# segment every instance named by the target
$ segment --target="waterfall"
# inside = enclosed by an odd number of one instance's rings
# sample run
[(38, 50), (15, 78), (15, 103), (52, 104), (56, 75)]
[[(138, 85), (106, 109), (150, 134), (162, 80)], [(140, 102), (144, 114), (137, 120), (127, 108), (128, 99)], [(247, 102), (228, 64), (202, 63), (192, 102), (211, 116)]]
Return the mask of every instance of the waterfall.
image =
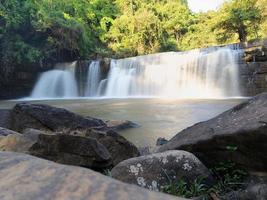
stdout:
[(103, 96), (105, 92), (105, 90), (107, 83), (107, 79), (103, 79), (105, 80), (101, 80), (100, 84), (99, 84), (97, 92), (97, 96)]
[(100, 68), (100, 62), (98, 61), (93, 61), (89, 66), (89, 68), (87, 78), (87, 83), (86, 96), (92, 97), (97, 96), (98, 96), (98, 86), (100, 82), (101, 71)]
[(116, 60), (112, 60), (111, 67), (106, 84), (107, 84), (105, 95), (107, 97), (149, 97), (192, 98), (218, 98), (240, 96), (239, 85), (239, 76), (238, 63), (240, 56), (240, 50), (233, 48), (227, 47), (200, 49), (184, 52), (175, 52), (161, 53), (143, 56), (129, 58)]
[(74, 74), (74, 69), (72, 66), (75, 64), (71, 63), (73, 64), (68, 64), (57, 66), (55, 67), (59, 69), (52, 70), (42, 73), (34, 88), (30, 97), (35, 99), (42, 98), (67, 98), (76, 97), (78, 96), (78, 92), (77, 85)]
[[(115, 60), (111, 61), (110, 68), (107, 75), (101, 72), (106, 73), (107, 69), (101, 69), (100, 61), (94, 61), (83, 67), (82, 73), (76, 73), (77, 80), (82, 82), (84, 86), (79, 88), (81, 94), (87, 97), (121, 98), (142, 97), (184, 98), (220, 98), (241, 96), (239, 88), (239, 64), (242, 52), (237, 45), (232, 45), (227, 47), (215, 47), (204, 49), (199, 49), (183, 52), (168, 52), (128, 58)], [(31, 95), (32, 98), (55, 98), (78, 97), (77, 83), (75, 77), (75, 69), (76, 63), (66, 64), (56, 65), (56, 69), (43, 73), (39, 79)]]

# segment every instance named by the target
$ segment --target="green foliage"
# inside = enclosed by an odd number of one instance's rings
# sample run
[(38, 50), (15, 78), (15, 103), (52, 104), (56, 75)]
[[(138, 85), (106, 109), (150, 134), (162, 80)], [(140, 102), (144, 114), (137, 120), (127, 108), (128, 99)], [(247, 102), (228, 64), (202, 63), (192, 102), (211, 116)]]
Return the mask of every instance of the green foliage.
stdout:
[(0, 43), (1, 47), (0, 54), (0, 66), (24, 65), (37, 63), (43, 60), (57, 61), (60, 60), (72, 60), (82, 58), (88, 58), (92, 54), (99, 52), (105, 52), (107, 48), (103, 38), (104, 34), (108, 31), (111, 25), (111, 21), (116, 17), (117, 11), (113, 1), (111, 0), (96, 0), (92, 1), (84, 0), (79, 1), (75, 0), (41, 0), (1, 0), (0, 9)]
[(163, 0), (159, 1), (151, 0), (142, 1), (138, 0), (130, 0), (126, 1), (116, 0), (117, 4), (120, 10), (120, 14), (113, 22), (110, 30), (106, 35), (108, 46), (118, 55), (124, 57), (152, 53), (160, 51), (184, 50), (205, 47), (215, 45), (219, 45), (241, 41), (242, 42), (255, 38), (263, 37), (267, 35), (264, 31), (267, 27), (263, 25), (264, 14), (266, 16), (266, 0), (236, 0), (226, 1), (218, 11), (212, 11), (205, 13), (196, 14), (191, 12), (187, 5), (187, 1), (167, 0)]
[(151, 0), (143, 1), (134, 0), (130, 1), (118, 1), (117, 2), (119, 6), (121, 15), (114, 20), (111, 28), (107, 35), (107, 40), (110, 48), (117, 53), (123, 56), (125, 54), (127, 56), (132, 55), (132, 56), (136, 55), (153, 53), (161, 51), (177, 50), (179, 40), (187, 33), (191, 20), (191, 13), (185, 1), (169, 0), (168, 2)]
[(175, 183), (171, 182), (163, 188), (162, 192), (181, 197), (190, 198), (202, 196), (204, 200), (205, 199), (211, 199), (210, 194), (216, 194), (216, 196), (222, 196), (229, 192), (234, 191), (241, 189), (245, 185), (244, 181), (248, 174), (245, 170), (240, 169), (234, 162), (231, 161), (219, 162), (214, 168), (210, 169), (216, 179), (216, 184), (209, 186), (205, 184), (205, 179), (200, 177), (195, 180), (194, 183), (189, 185), (187, 182), (182, 179)]
[(248, 40), (267, 36), (267, 0), (229, 0), (217, 11), (212, 11), (205, 13), (192, 13), (188, 7), (186, 0), (64, 0), (0, 0), (0, 66), (14, 66), (34, 64), (43, 61), (61, 61), (90, 58), (97, 55), (122, 57), (153, 53), (163, 51), (172, 51), (183, 50)]
[(188, 198), (197, 197), (205, 194), (207, 190), (207, 188), (205, 184), (203, 183), (204, 179), (203, 178), (199, 178), (195, 180), (193, 184), (189, 185), (187, 182), (182, 179), (175, 183), (171, 183), (171, 184), (166, 186), (163, 188), (163, 192), (177, 196), (182, 197)]
[(226, 162), (221, 162), (216, 165), (212, 170), (214, 174), (218, 180), (217, 184), (213, 186), (210, 190), (220, 195), (225, 194), (228, 192), (234, 191), (239, 189), (243, 187), (244, 185), (244, 180), (247, 176), (248, 175), (246, 171), (242, 169), (239, 168), (234, 162), (230, 161), (224, 161)]
[(217, 13), (212, 11), (209, 11), (211, 12), (195, 14), (193, 17), (193, 22), (191, 26), (189, 27), (188, 32), (182, 39), (180, 42), (180, 45), (182, 50), (186, 50), (196, 48), (212, 46), (220, 44), (222, 44), (221, 43), (217, 41), (216, 32), (218, 31), (214, 29), (215, 23), (214, 19)]
[(107, 169), (103, 171), (103, 175), (111, 177), (112, 175), (111, 174), (111, 170), (109, 169)]
[(233, 152), (237, 150), (239, 148), (237, 146), (233, 145), (229, 145), (225, 147), (227, 148), (226, 149), (229, 151)]
[(235, 34), (237, 34), (240, 42), (245, 42), (250, 35), (254, 33), (254, 38), (259, 38), (258, 32), (260, 23), (262, 19), (261, 9), (257, 5), (257, 0), (234, 0), (225, 3), (222, 7), (218, 13), (217, 18), (218, 23), (216, 25), (216, 29), (222, 29), (221, 37), (220, 40), (224, 41), (229, 38)]
[(266, 37), (267, 33), (267, 0), (258, 0), (257, 3), (258, 8), (262, 9), (261, 10), (262, 17), (262, 21), (260, 25), (260, 29), (259, 33), (260, 37)]

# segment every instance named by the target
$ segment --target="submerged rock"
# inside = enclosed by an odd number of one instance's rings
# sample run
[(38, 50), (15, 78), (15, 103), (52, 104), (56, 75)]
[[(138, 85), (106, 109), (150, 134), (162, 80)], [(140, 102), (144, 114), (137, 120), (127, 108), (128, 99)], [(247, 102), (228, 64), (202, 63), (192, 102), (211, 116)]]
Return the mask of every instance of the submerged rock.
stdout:
[(229, 110), (210, 120), (203, 122), (197, 124), (184, 130), (176, 135), (166, 144), (159, 148), (159, 152), (162, 152), (170, 150), (183, 150), (191, 152), (199, 158), (202, 162), (208, 166), (213, 166), (222, 161), (230, 160), (250, 171), (267, 171), (267, 111), (267, 93), (263, 93)]
[(17, 132), (4, 128), (0, 127), (0, 138), (2, 136), (6, 136), (14, 134), (19, 134)]
[(175, 183), (181, 180), (185, 181), (189, 184), (193, 184), (196, 179), (201, 178), (206, 179), (204, 183), (209, 184), (213, 182), (213, 179), (208, 169), (192, 154), (188, 152), (182, 151), (166, 151), (168, 152), (153, 154), (149, 155), (130, 159), (124, 161), (120, 163), (112, 169), (111, 173), (112, 177), (121, 181), (128, 183), (133, 184), (156, 191), (160, 191), (163, 187), (171, 183)]
[(123, 183), (102, 175), (91, 170), (83, 168), (71, 166), (65, 166), (31, 156), (17, 153), (5, 152), (0, 152), (0, 200), (7, 200), (29, 199), (40, 200), (120, 200), (183, 200), (183, 198), (179, 198), (164, 194), (151, 192), (147, 190)]
[(161, 138), (158, 138), (156, 142), (156, 146), (161, 146), (167, 143), (169, 141), (167, 139), (163, 138), (159, 137)]
[(59, 134), (46, 134), (41, 132), (37, 130), (29, 130), (22, 134), (16, 133), (5, 136), (0, 137), (0, 150), (5, 151), (10, 151), (26, 153), (60, 163), (72, 165), (81, 166), (98, 170), (105, 169), (111, 165), (111, 157), (107, 149), (95, 139), (69, 135)]
[(131, 128), (135, 128), (139, 127), (139, 125), (133, 122), (126, 120), (109, 120), (104, 122), (106, 123), (106, 124), (109, 129), (114, 130), (122, 130)]

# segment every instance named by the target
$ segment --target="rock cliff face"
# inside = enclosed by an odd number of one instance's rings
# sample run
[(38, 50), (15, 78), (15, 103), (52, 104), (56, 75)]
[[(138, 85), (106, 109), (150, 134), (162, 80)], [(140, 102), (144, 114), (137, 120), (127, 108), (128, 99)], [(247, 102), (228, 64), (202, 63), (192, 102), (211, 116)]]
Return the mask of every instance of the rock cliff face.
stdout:
[[(44, 64), (40, 63), (36, 63), (29, 66), (18, 66), (14, 67), (6, 66), (0, 66), (0, 99), (14, 99), (19, 98), (26, 97), (30, 95), (32, 90), (38, 79), (39, 75), (43, 72), (53, 69), (57, 65), (54, 63), (48, 63)], [(87, 80), (88, 66), (92, 60), (82, 60), (76, 62), (75, 66), (75, 74), (78, 85), (79, 95), (83, 97), (85, 89)], [(107, 77), (109, 71), (110, 63), (110, 59), (106, 58), (100, 60), (102, 78)]]
[(247, 96), (253, 96), (263, 92), (267, 92), (267, 38), (266, 40), (258, 42), (248, 44), (244, 46), (244, 54), (243, 61), (240, 65), (240, 84), (242, 91), (242, 95)]
[[(82, 60), (84, 61), (79, 61), (76, 63), (75, 70), (75, 74), (78, 86), (79, 94), (79, 96), (84, 96), (87, 85), (87, 80), (88, 68), (89, 64), (93, 61), (89, 60)], [(101, 59), (100, 59), (101, 77), (99, 78), (104, 79), (108, 76), (108, 71), (109, 73), (111, 59), (107, 58), (103, 58)]]
[(14, 67), (8, 66), (0, 66), (0, 99), (11, 99), (24, 97), (29, 95), (31, 92), (35, 83), (38, 78), (39, 73), (52, 69), (52, 65), (50, 64), (45, 65), (41, 64), (34, 64), (30, 66), (18, 66)]

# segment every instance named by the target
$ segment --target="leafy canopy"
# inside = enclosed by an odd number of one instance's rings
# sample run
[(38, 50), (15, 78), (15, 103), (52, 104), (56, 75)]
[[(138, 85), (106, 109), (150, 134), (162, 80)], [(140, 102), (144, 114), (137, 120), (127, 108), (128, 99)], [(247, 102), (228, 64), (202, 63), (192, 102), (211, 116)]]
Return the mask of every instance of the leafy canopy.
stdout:
[(87, 59), (98, 55), (102, 56), (123, 57), (166, 51), (172, 51), (192, 49), (241, 41), (242, 42), (252, 39), (266, 37), (267, 33), (267, 0), (230, 0), (225, 2), (219, 10), (202, 13), (193, 13), (189, 8), (186, 0), (63, 0), (0, 0), (0, 66), (24, 66), (44, 62), (68, 61), (78, 59)]

